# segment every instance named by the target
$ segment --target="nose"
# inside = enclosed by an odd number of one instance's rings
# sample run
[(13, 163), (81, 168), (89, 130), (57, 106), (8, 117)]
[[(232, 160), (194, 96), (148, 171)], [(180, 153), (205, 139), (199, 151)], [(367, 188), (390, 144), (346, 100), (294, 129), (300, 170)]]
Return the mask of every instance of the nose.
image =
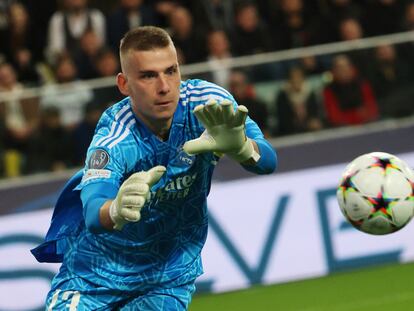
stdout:
[(163, 75), (159, 75), (158, 82), (158, 93), (161, 94), (166, 94), (170, 91), (170, 87), (167, 78)]

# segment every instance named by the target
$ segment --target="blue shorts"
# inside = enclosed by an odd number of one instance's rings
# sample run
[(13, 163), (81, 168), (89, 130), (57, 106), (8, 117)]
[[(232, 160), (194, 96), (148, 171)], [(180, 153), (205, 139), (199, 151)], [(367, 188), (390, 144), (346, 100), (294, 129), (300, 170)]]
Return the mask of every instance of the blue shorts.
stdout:
[(120, 310), (124, 311), (131, 310), (152, 310), (169, 310), (173, 311), (182, 310), (187, 310), (195, 289), (194, 281), (174, 288), (155, 288), (145, 292), (128, 292), (111, 289), (95, 285), (79, 277), (72, 277), (53, 285), (52, 290), (48, 293), (46, 301), (46, 310), (84, 311), (99, 310)]

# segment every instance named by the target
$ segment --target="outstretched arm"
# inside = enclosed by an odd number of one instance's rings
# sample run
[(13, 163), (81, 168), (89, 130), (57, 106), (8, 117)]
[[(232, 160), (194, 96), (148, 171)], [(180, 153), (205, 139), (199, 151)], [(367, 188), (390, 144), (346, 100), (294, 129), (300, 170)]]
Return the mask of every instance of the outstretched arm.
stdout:
[(249, 170), (258, 173), (270, 173), (276, 168), (276, 155), (273, 149), (264, 139), (260, 139), (254, 140), (246, 136), (245, 122), (248, 114), (248, 109), (244, 106), (238, 106), (235, 111), (232, 101), (224, 100), (220, 103), (214, 100), (210, 100), (206, 105), (200, 105), (195, 108), (193, 112), (206, 129), (199, 138), (186, 142), (183, 147), (188, 154), (197, 154), (205, 152), (213, 152), (220, 155), (226, 154), (231, 158), (240, 163)]

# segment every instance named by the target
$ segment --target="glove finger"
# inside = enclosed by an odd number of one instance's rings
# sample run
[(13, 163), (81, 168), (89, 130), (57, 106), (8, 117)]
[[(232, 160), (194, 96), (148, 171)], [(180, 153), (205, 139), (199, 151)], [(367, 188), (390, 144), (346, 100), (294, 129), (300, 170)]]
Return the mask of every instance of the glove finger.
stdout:
[(216, 147), (216, 143), (213, 138), (209, 136), (209, 137), (202, 136), (202, 137), (192, 140), (186, 142), (183, 146), (184, 151), (189, 155), (193, 155), (205, 152), (213, 151)]
[(149, 190), (149, 188), (147, 184), (143, 183), (130, 183), (123, 186), (123, 193), (127, 195), (146, 195)]
[(226, 124), (231, 124), (234, 117), (234, 111), (233, 104), (231, 101), (227, 100), (223, 100), (221, 103), (222, 113), (223, 122)]
[(160, 166), (156, 166), (147, 171), (148, 175), (148, 184), (149, 188), (150, 188), (159, 181), (166, 171), (166, 167), (159, 165)]
[(134, 186), (138, 184), (146, 184), (148, 183), (148, 179), (147, 172), (145, 171), (141, 171), (131, 175), (124, 183), (123, 185), (132, 185)]
[(139, 209), (143, 207), (145, 203), (145, 198), (142, 196), (129, 195), (127, 196), (123, 196), (121, 202), (121, 206), (122, 206), (128, 209), (135, 209), (139, 208)]
[(141, 216), (140, 211), (137, 209), (133, 209), (123, 208), (125, 209), (121, 209), (120, 214), (123, 218), (131, 222), (136, 222), (140, 220)]
[(197, 118), (203, 125), (206, 129), (212, 127), (214, 123), (213, 122), (207, 115), (205, 112), (205, 106), (203, 105), (199, 105), (195, 107), (193, 111)]
[(241, 105), (239, 105), (235, 113), (235, 115), (232, 124), (235, 127), (239, 126), (244, 125), (246, 119), (248, 114), (248, 110), (245, 106)]
[(216, 100), (212, 99), (210, 99), (206, 104), (204, 109), (205, 111), (206, 116), (212, 123), (214, 125), (222, 124), (222, 112), (221, 107)]
[(147, 184), (140, 184), (140, 183), (135, 185), (135, 193), (136, 193), (140, 195), (145, 196), (149, 191), (149, 185)]

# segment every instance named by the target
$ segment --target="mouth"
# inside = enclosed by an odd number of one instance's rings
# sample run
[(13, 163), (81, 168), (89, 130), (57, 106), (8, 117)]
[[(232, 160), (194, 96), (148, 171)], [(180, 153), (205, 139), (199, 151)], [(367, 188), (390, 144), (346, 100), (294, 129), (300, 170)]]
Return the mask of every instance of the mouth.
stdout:
[(163, 102), (158, 102), (154, 104), (157, 106), (162, 106), (160, 107), (164, 106), (167, 106), (172, 104), (172, 101), (161, 101)]

